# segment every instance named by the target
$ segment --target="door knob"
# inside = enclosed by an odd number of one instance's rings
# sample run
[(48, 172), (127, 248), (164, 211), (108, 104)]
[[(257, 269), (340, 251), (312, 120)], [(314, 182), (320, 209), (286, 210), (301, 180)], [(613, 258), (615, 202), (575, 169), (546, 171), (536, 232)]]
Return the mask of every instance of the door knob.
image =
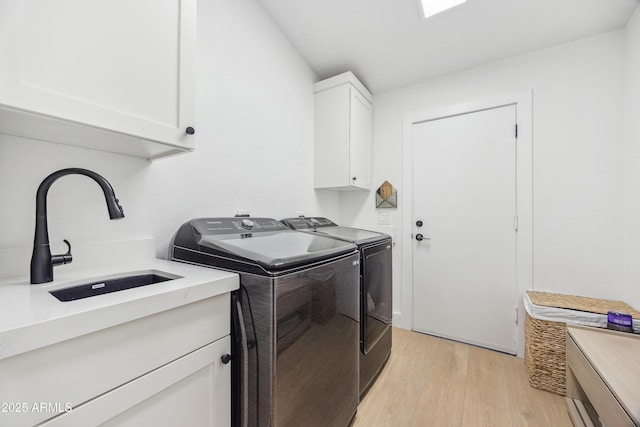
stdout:
[(418, 241), (426, 240), (430, 240), (432, 239), (428, 238), (425, 237), (421, 234), (416, 234), (415, 239)]

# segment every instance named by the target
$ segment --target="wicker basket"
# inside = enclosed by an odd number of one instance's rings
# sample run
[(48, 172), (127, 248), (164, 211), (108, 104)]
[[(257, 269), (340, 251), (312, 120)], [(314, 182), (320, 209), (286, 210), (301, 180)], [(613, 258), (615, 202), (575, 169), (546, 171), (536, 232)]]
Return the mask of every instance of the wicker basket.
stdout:
[[(527, 368), (530, 386), (562, 395), (566, 395), (566, 378), (565, 374), (566, 356), (566, 324), (562, 322), (557, 322), (535, 319), (526, 312), (525, 325), (525, 364)], [(640, 313), (625, 303), (618, 301), (605, 300), (593, 298), (533, 291), (526, 292), (534, 305), (569, 309), (602, 314), (606, 315), (608, 311), (615, 311), (629, 313), (635, 318), (640, 318)]]

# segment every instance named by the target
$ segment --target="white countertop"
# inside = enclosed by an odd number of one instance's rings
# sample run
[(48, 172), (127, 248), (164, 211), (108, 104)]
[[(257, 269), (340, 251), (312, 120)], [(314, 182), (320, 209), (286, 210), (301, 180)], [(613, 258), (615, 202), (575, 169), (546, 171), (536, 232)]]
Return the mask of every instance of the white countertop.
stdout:
[[(38, 285), (30, 285), (28, 277), (0, 280), (0, 360), (55, 343), (76, 337), (238, 289), (239, 279), (237, 274), (159, 259), (147, 259), (70, 270), (54, 269), (54, 282)], [(95, 279), (104, 279), (133, 272), (145, 273), (152, 272), (165, 273), (181, 277), (169, 281), (67, 302), (58, 301), (49, 291), (89, 282)]]

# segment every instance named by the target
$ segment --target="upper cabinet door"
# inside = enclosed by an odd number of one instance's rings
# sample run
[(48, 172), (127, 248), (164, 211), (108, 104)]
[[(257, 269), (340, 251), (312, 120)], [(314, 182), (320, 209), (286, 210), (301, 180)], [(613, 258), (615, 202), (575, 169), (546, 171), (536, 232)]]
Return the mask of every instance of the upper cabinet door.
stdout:
[(369, 189), (371, 185), (372, 121), (372, 107), (370, 102), (358, 91), (353, 86), (350, 90), (350, 119), (351, 123), (350, 130), (350, 143), (349, 147), (350, 159), (350, 166), (352, 185), (364, 189)]
[(314, 188), (343, 191), (350, 190), (369, 190), (371, 185), (372, 135), (372, 96), (350, 71), (314, 84), (315, 100), (314, 165)]
[(0, 3), (0, 59), (3, 65), (0, 74), (0, 132), (150, 158), (156, 158), (194, 148), (196, 0), (23, 0)]

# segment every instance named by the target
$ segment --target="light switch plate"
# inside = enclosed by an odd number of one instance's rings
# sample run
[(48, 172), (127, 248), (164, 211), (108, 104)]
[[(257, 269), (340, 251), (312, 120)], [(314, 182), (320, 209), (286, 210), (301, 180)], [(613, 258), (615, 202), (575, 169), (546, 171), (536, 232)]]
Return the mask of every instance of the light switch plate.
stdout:
[(390, 225), (391, 223), (390, 215), (389, 213), (385, 213), (379, 212), (378, 215), (378, 225)]

